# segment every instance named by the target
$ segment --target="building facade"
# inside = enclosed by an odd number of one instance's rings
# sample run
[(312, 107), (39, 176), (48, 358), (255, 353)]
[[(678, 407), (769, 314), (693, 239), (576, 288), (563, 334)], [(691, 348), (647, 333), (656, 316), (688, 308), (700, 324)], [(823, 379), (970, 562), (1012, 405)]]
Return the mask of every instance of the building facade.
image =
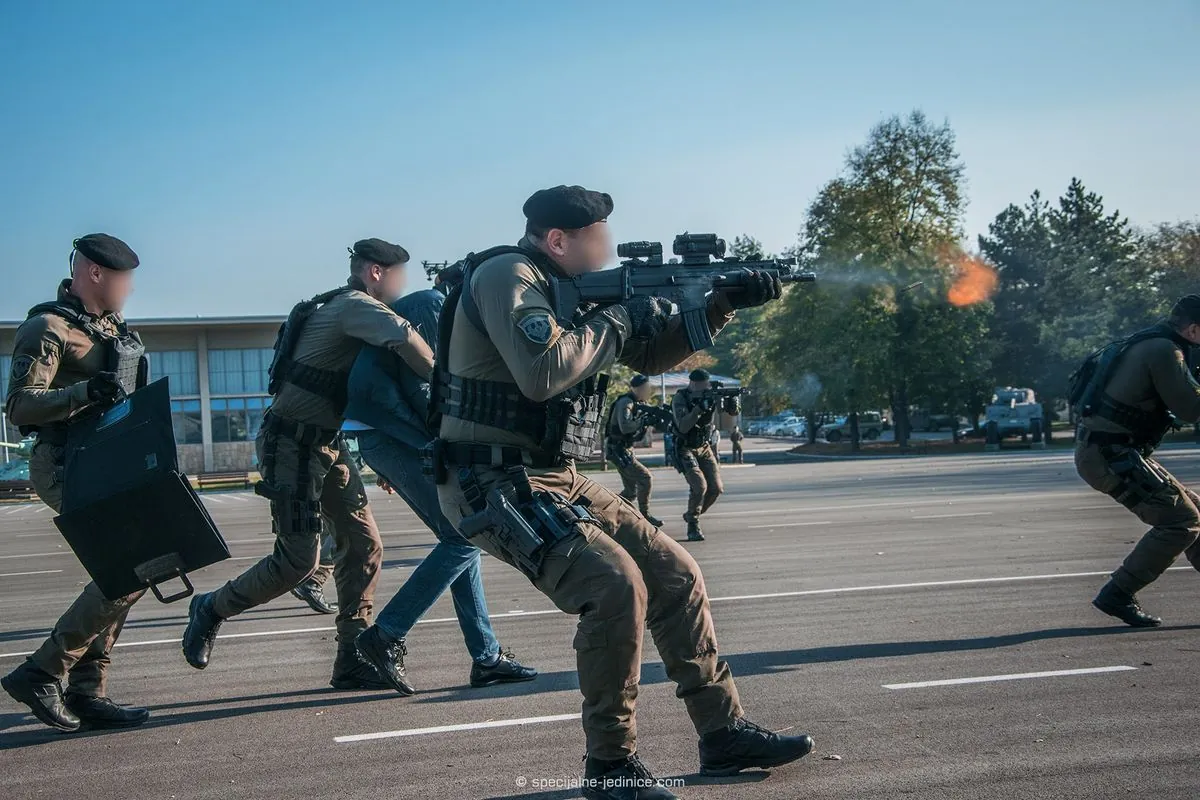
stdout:
[[(243, 471), (258, 469), (254, 441), (271, 399), (267, 393), (267, 374), (276, 334), (284, 316), (130, 320), (130, 327), (140, 333), (149, 357), (151, 379), (169, 378), (173, 422), (181, 470), (192, 475), (208, 472)], [(20, 322), (0, 322), (0, 394), (7, 395), (15, 332)], [(3, 432), (6, 441), (19, 442), (21, 434), (4, 419)]]

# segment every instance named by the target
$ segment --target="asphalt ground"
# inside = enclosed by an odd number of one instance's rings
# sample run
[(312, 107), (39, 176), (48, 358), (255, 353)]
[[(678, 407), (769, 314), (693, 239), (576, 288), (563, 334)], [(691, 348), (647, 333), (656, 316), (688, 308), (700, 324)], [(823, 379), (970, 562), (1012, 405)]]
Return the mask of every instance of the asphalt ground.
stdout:
[[(726, 494), (703, 520), (708, 541), (688, 546), (704, 568), (723, 656), (731, 665), (748, 716), (767, 727), (812, 733), (818, 750), (797, 765), (720, 780), (699, 778), (695, 734), (648, 641), (638, 711), (640, 753), (657, 775), (684, 781), (675, 791), (683, 798), (1194, 798), (1200, 795), (1195, 678), (1200, 629), (1196, 576), (1184, 560), (1141, 595), (1145, 606), (1167, 619), (1162, 630), (1131, 630), (1091, 609), (1090, 598), (1144, 530), (1131, 515), (1077, 480), (1068, 454), (1043, 452), (898, 460), (779, 464), (725, 469)], [(327, 688), (334, 647), (331, 618), (313, 614), (288, 595), (226, 623), (207, 671), (187, 667), (178, 648), (187, 604), (162, 605), (149, 596), (135, 606), (116, 653), (109, 692), (118, 700), (151, 706), (153, 721), (138, 730), (61, 735), (42, 727), (7, 697), (0, 694), (0, 798), (6, 798), (387, 798), (575, 798), (583, 751), (572, 640), (574, 620), (558, 612), (514, 570), (485, 557), (487, 596), (500, 641), (542, 672), (533, 683), (484, 689), (467, 687), (469, 663), (448, 597), (409, 635), (409, 671), (420, 692), (409, 699), (382, 692), (337, 693)], [(87, 579), (56, 531), (45, 507), (0, 506), (0, 669), (7, 671), (35, 648)], [(235, 557), (192, 576), (201, 590), (214, 588), (271, 549), (265, 502), (247, 492), (205, 497)], [(379, 600), (387, 600), (433, 543), (402, 501), (371, 491), (386, 548)], [(656, 469), (653, 509), (680, 539), (686, 487), (678, 474)], [(1200, 479), (1200, 450), (1175, 450), (1163, 462), (1187, 482)], [(617, 486), (612, 472), (597, 479)]]

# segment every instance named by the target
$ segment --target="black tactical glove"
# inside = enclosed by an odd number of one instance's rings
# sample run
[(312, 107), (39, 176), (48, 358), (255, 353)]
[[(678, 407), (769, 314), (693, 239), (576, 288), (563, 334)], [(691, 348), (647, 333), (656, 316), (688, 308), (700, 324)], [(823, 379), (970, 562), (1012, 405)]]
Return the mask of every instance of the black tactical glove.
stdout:
[(630, 331), (629, 338), (636, 340), (649, 340), (666, 329), (673, 307), (671, 302), (660, 297), (648, 296), (635, 296), (622, 303), (630, 319)]
[(87, 397), (92, 402), (115, 402), (124, 397), (126, 393), (115, 372), (99, 372), (87, 381)]
[(745, 283), (741, 286), (722, 290), (733, 309), (741, 309), (759, 306), (781, 297), (782, 291), (782, 284), (776, 273), (764, 270), (756, 270), (744, 269), (745, 277)]

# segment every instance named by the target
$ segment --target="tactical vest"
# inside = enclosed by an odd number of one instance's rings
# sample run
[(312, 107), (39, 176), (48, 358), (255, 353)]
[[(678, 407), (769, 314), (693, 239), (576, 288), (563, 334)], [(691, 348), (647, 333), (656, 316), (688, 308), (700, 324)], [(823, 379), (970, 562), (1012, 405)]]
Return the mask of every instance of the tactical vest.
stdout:
[[(40, 304), (30, 309), (27, 319), (43, 314), (50, 313), (58, 315), (84, 331), (94, 343), (105, 349), (104, 371), (113, 372), (127, 393), (132, 393), (149, 382), (149, 366), (144, 347), (138, 334), (129, 330), (123, 319), (116, 323), (116, 335), (99, 326), (96, 318), (58, 300)], [(19, 429), (24, 436), (37, 432), (40, 440), (58, 443), (65, 441), (67, 422), (57, 422), (39, 426), (23, 426)]]
[[(601, 415), (608, 384), (608, 375), (593, 376), (544, 402), (536, 402), (524, 396), (515, 383), (482, 380), (453, 375), (449, 369), (450, 341), (455, 317), (460, 306), (471, 325), (487, 338), (488, 334), (470, 288), (475, 269), (491, 258), (507, 254), (524, 255), (548, 283), (553, 305), (558, 280), (539, 253), (515, 246), (501, 246), (468, 256), (464, 263), (463, 281), (449, 293), (439, 324), (439, 342), (431, 386), (430, 423), (432, 430), (438, 430), (443, 416), (512, 431), (537, 441), (537, 451), (530, 454), (531, 465), (537, 467), (556, 467), (591, 459), (601, 436)], [(556, 320), (564, 328), (575, 328), (583, 310), (579, 309), (571, 320)]]
[[(712, 420), (715, 409), (701, 414), (694, 426), (686, 433), (680, 434), (682, 445), (691, 449), (698, 448), (710, 443)], [(690, 409), (691, 405), (691, 391), (685, 387), (681, 392)]]
[(1117, 367), (1133, 345), (1152, 339), (1165, 338), (1181, 349), (1190, 368), (1192, 345), (1167, 324), (1162, 323), (1140, 331), (1124, 339), (1112, 343), (1090, 355), (1071, 377), (1067, 398), (1081, 419), (1092, 416), (1108, 420), (1130, 431), (1135, 445), (1157, 445), (1172, 426), (1170, 411), (1160, 397), (1154, 409), (1149, 411), (1118, 401), (1106, 392), (1106, 388)]
[(605, 422), (605, 429), (608, 442), (626, 448), (632, 448), (634, 444), (642, 439), (646, 435), (647, 425), (643, 424), (633, 433), (629, 434), (624, 433), (620, 428), (616, 413), (617, 404), (624, 399), (628, 399), (636, 404), (636, 399), (632, 392), (628, 392), (619, 396), (610, 407)]
[(268, 371), (268, 392), (276, 397), (286, 382), (332, 402), (337, 413), (341, 414), (347, 403), (347, 386), (349, 373), (317, 368), (294, 360), (292, 356), (305, 326), (311, 316), (321, 307), (336, 297), (355, 289), (350, 286), (345, 286), (315, 296), (294, 306), (277, 333), (272, 362)]

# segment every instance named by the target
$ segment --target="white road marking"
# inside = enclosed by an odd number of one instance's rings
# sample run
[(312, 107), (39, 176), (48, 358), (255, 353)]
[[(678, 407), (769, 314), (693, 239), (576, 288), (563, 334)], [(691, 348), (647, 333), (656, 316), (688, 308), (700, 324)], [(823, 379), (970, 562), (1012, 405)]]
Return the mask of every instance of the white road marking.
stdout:
[[(970, 579), (803, 590), (798, 591), (710, 598), (709, 603), (793, 597), (828, 595), (832, 594), (973, 585), (999, 583), (1109, 576), (1111, 570), (1102, 571)], [(336, 630), (334, 626), (221, 634), (220, 639), (250, 638), (311, 633), (323, 633)], [(554, 609), (490, 614), (492, 620), (508, 618), (550, 615), (564, 615), (561, 611)], [(132, 647), (171, 644), (178, 645), (181, 639), (177, 638), (131, 642), (118, 642), (115, 647)], [(418, 620), (418, 624), (458, 624), (457, 617)], [(31, 652), (0, 653), (0, 658), (27, 657)], [(1192, 570), (1191, 566), (1169, 568), (1169, 571)]]
[(33, 512), (34, 514), (38, 514), (42, 513), (49, 508), (46, 506), (40, 506), (35, 508)]
[(496, 728), (578, 720), (581, 718), (579, 713), (501, 720), (422, 728), (334, 737), (335, 743), (350, 743), (400, 737), (414, 736)]
[(33, 537), (56, 536), (61, 535), (57, 532), (43, 532), (39, 533), (17, 534), (14, 538), (29, 538)]
[(912, 520), (923, 520), (946, 519), (989, 516), (993, 515), (993, 512), (976, 512), (972, 513), (960, 513), (950, 514), (928, 515), (916, 515), (911, 517)]
[(210, 502), (219, 504), (223, 504), (224, 500), (210, 496), (202, 498), (207, 502)]
[(63, 550), (54, 552), (16, 555), (8, 555), (0, 556), (0, 559), (6, 559), (27, 558), (49, 556), (69, 555), (73, 552), (69, 550)]
[[(949, 507), (998, 502), (997, 496), (975, 497), (964, 496), (951, 499), (913, 500), (904, 500), (857, 504), (797, 507), (782, 509), (752, 509), (733, 511), (706, 511), (706, 517), (731, 516), (743, 516), (761, 514), (800, 514), (821, 511), (850, 511), (866, 509), (905, 507), (919, 507), (938, 506)], [(1079, 497), (1082, 492), (1076, 491), (1042, 493), (1038, 495), (1050, 505), (1054, 497)]]
[(0, 573), (0, 578), (7, 577), (12, 577), (34, 575), (38, 575), (60, 573), (64, 570), (43, 570), (41, 571), (35, 571), (11, 573)]
[(239, 495), (233, 494), (235, 495), (228, 495), (226, 499), (235, 500), (239, 502), (246, 502), (247, 500), (246, 496)]
[(30, 506), (18, 506), (5, 512), (6, 515), (11, 515), (23, 511)]
[(926, 681), (908, 683), (884, 684), (883, 688), (894, 690), (921, 688), (1008, 681), (1042, 678), (1059, 677), (1132, 671), (1138, 668), (1130, 666), (1110, 666), (1100, 667), (987, 676)]
[(766, 529), (826, 525), (835, 524), (831, 521), (806, 521), (804, 522), (787, 522), (764, 525), (759, 525), (745, 526), (749, 529)]

